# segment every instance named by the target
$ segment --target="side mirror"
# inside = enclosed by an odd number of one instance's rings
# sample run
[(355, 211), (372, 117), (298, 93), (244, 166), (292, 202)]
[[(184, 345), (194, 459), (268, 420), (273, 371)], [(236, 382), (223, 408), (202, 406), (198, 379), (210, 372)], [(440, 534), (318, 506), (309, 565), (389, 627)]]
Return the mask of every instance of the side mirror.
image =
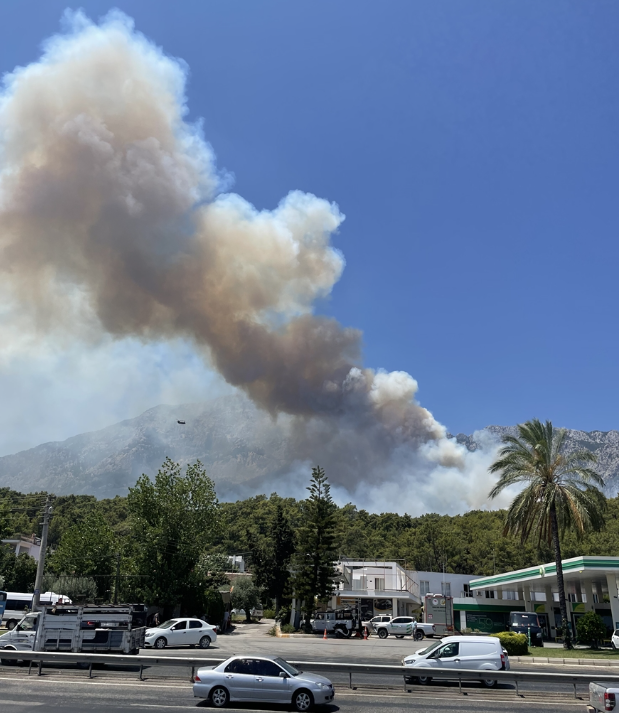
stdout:
[(282, 678), (286, 679), (290, 677), (288, 673), (280, 670), (279, 677)]

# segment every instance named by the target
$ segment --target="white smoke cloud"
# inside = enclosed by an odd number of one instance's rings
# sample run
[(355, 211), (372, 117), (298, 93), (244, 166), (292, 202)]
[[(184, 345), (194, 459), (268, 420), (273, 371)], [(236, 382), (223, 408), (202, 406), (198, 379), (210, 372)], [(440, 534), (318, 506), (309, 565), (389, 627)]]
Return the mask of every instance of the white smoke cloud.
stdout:
[[(410, 507), (460, 509), (482, 502), (482, 488), (488, 489), (488, 455), (472, 454), (446, 438), (446, 429), (416, 401), (417, 383), (407, 372), (376, 372), (362, 366), (361, 333), (312, 312), (316, 299), (327, 296), (343, 271), (344, 258), (330, 243), (344, 218), (336, 204), (297, 190), (288, 194), (273, 211), (259, 211), (237, 194), (223, 193), (225, 181), (216, 169), (213, 151), (197, 126), (186, 123), (185, 63), (168, 57), (134, 29), (131, 19), (116, 11), (96, 25), (80, 12), (66, 15), (66, 31), (46, 42), (41, 59), (6, 76), (0, 100), (0, 290), (5, 305), (0, 320), (3, 334), (36, 334), (59, 345), (106, 343), (101, 354), (113, 352), (117, 361), (130, 360), (119, 345), (140, 342), (151, 345), (187, 343), (229, 384), (243, 390), (263, 410), (292, 416), (291, 448), (299, 462), (320, 461), (339, 490), (376, 503), (403, 488), (416, 490)], [(116, 393), (137, 388), (133, 379), (119, 379)], [(77, 359), (85, 379), (96, 360), (88, 367)]]

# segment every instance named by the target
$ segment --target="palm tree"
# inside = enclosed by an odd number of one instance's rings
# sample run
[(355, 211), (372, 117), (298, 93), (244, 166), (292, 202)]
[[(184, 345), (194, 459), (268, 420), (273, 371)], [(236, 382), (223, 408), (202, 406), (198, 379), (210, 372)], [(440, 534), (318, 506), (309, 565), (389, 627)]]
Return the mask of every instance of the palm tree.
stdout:
[(505, 436), (503, 440), (504, 445), (490, 469), (490, 473), (500, 473), (500, 478), (489, 494), (493, 498), (510, 486), (524, 484), (524, 488), (516, 495), (509, 507), (503, 535), (518, 535), (523, 543), (532, 535), (554, 547), (560, 608), (565, 648), (572, 648), (568, 624), (560, 542), (560, 535), (567, 529), (574, 530), (580, 538), (585, 532), (602, 529), (607, 500), (597, 486), (603, 486), (604, 480), (588, 465), (596, 463), (597, 457), (586, 449), (565, 453), (566, 433), (565, 429), (555, 429), (549, 420), (544, 424), (535, 419), (518, 426), (519, 437)]

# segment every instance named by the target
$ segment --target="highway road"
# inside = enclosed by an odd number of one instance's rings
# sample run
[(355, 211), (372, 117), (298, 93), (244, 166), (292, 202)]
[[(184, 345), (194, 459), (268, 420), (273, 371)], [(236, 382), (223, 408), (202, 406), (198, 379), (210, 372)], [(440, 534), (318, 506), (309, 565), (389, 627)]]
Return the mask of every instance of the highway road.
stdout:
[[(19, 675), (4, 676), (0, 671), (0, 709), (5, 713), (107, 713), (158, 713), (209, 710), (209, 704), (193, 698), (191, 686), (188, 682), (172, 681), (152, 683), (113, 679), (91, 681), (84, 677), (55, 675), (32, 678)], [(534, 710), (549, 713), (585, 713), (585, 701), (564, 697), (560, 700), (549, 700), (548, 696), (526, 696), (517, 699), (511, 690), (488, 691), (478, 688), (469, 687), (465, 696), (460, 696), (457, 691), (438, 686), (408, 693), (392, 690), (368, 691), (353, 691), (337, 688), (335, 704), (323, 709), (325, 713), (365, 711), (369, 713), (395, 713), (410, 711), (445, 713), (458, 712), (510, 713)], [(259, 711), (263, 713), (286, 711), (286, 707), (250, 704), (235, 705), (227, 709), (231, 711)]]
[[(8, 713), (28, 713), (50, 709), (59, 713), (100, 713), (111, 711), (138, 713), (148, 711), (154, 713), (192, 708), (200, 710), (208, 705), (193, 698), (189, 681), (190, 668), (154, 667), (145, 669), (143, 682), (138, 681), (138, 667), (122, 668), (107, 665), (93, 671), (94, 678), (90, 681), (87, 672), (72, 666), (50, 666), (43, 669), (43, 676), (29, 675), (27, 667), (18, 666), (0, 667), (0, 711)], [(463, 684), (463, 696), (459, 692), (457, 682), (433, 683), (429, 686), (410, 685), (405, 688), (401, 677), (390, 678), (361, 674), (353, 676), (353, 691), (346, 674), (332, 674), (331, 678), (336, 686), (336, 702), (327, 711), (360, 711), (397, 713), (401, 711), (516, 711), (585, 711), (586, 686), (579, 687), (575, 700), (573, 688), (552, 684), (520, 684), (518, 697), (514, 686), (506, 684), (496, 690), (487, 690), (475, 682)], [(390, 664), (400, 664), (402, 656), (427, 645), (432, 641), (414, 642), (409, 639), (400, 640), (390, 637), (386, 640), (371, 638), (367, 641), (311, 638), (277, 638), (264, 635), (268, 627), (258, 626), (238, 627), (234, 634), (219, 637), (216, 645), (206, 650), (191, 648), (168, 648), (156, 655), (185, 656), (195, 658), (225, 658), (236, 653), (254, 654), (267, 653), (280, 655), (290, 660)], [(536, 671), (617, 673), (619, 682), (619, 667), (588, 669), (582, 666), (516, 665), (515, 669)], [(228, 709), (234, 711), (273, 710), (272, 706), (247, 705)], [(142, 655), (156, 652), (142, 650)]]

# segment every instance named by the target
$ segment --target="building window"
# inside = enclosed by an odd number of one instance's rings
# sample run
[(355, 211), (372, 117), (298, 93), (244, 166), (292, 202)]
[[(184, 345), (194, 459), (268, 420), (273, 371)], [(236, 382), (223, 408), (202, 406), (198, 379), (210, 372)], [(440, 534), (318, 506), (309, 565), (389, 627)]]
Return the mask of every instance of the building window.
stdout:
[(385, 578), (383, 577), (375, 577), (374, 583), (375, 585), (375, 591), (384, 591), (385, 589)]
[(495, 597), (495, 591), (493, 590), (485, 590), (485, 597), (494, 599)]
[(431, 592), (430, 591), (429, 585), (429, 581), (421, 580), (420, 583), (420, 596), (424, 596)]
[(441, 592), (443, 596), (451, 596), (451, 587), (450, 582), (442, 582), (441, 587)]
[(469, 597), (472, 596), (470, 585), (465, 583), (463, 586), (463, 593), (465, 597)]

